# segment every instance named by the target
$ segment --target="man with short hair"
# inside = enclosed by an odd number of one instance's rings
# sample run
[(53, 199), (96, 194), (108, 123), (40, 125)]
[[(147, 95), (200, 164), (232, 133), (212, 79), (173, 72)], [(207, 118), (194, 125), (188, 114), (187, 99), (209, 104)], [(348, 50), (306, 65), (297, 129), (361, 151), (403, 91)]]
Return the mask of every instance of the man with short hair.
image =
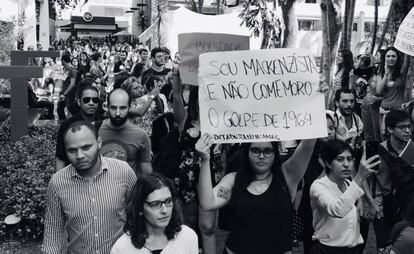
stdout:
[(67, 52), (62, 55), (61, 60), (62, 64), (64, 67), (64, 71), (67, 76), (67, 78), (63, 81), (63, 85), (59, 100), (57, 107), (57, 112), (60, 120), (64, 120), (66, 119), (66, 115), (64, 109), (67, 106), (76, 99), (76, 93), (77, 89), (76, 86), (77, 70), (71, 63), (71, 59), (70, 54)]
[[(403, 151), (412, 135), (413, 126), (409, 114), (402, 110), (392, 110), (385, 116), (385, 127), (388, 134), (388, 139), (381, 143), (379, 151), (381, 159), (380, 168), (376, 176), (385, 192), (392, 191), (391, 187), (395, 188), (397, 197), (400, 201), (401, 205), (404, 205), (406, 200), (410, 195), (414, 195), (414, 165), (410, 165), (399, 156)], [(389, 181), (390, 177), (393, 182)], [(412, 153), (411, 157), (414, 157)]]
[[(112, 246), (123, 233), (123, 227), (125, 223), (125, 210), (127, 203), (127, 199), (136, 181), (136, 175), (127, 163), (121, 161), (100, 156), (99, 152), (102, 142), (96, 133), (94, 126), (85, 120), (71, 123), (64, 134), (64, 144), (67, 157), (71, 164), (55, 173), (52, 177), (47, 188), (47, 204), (45, 220), (45, 231), (42, 249), (44, 254), (61, 253), (66, 245), (67, 253), (80, 253), (84, 254), (109, 253)], [(63, 238), (66, 230), (67, 237)]]
[(127, 161), (132, 168), (138, 173), (148, 173), (152, 172), (151, 155), (151, 145), (149, 137), (146, 131), (130, 122), (128, 118), (128, 112), (130, 107), (131, 101), (130, 95), (124, 90), (119, 88), (111, 91), (107, 97), (107, 108), (109, 119), (107, 119), (103, 122), (99, 131), (99, 135), (103, 140), (103, 145), (100, 153), (105, 156), (122, 160)]
[(353, 92), (348, 88), (341, 88), (336, 91), (335, 96), (335, 104), (337, 109), (334, 114), (337, 122), (337, 126), (336, 135), (337, 138), (350, 144), (353, 148), (360, 143), (360, 137), (363, 131), (363, 123), (360, 117), (354, 112), (355, 100), (355, 96)]
[(171, 57), (171, 52), (167, 47), (163, 47), (162, 49), (164, 53), (164, 58), (165, 64), (164, 62), (164, 67), (172, 70), (173, 66), (173, 63)]
[(161, 90), (161, 92), (167, 99), (172, 89), (172, 74), (171, 69), (165, 68), (164, 63), (165, 65), (165, 58), (164, 51), (160, 48), (152, 48), (151, 53), (152, 64), (151, 68), (145, 71), (142, 76), (142, 84), (148, 87), (155, 87), (154, 81), (159, 80), (166, 83)]
[(148, 49), (144, 48), (140, 48), (139, 50), (139, 54), (140, 58), (138, 62), (139, 63), (143, 63), (144, 65), (144, 70), (150, 69), (151, 67), (151, 62), (149, 58), (148, 60), (148, 56), (149, 54)]
[(80, 108), (80, 113), (73, 116), (67, 119), (63, 122), (61, 124), (58, 131), (56, 147), (56, 169), (59, 170), (70, 164), (65, 152), (64, 145), (63, 136), (67, 129), (69, 125), (76, 121), (85, 120), (90, 122), (94, 122), (98, 125), (103, 120), (101, 115), (98, 113), (100, 112), (99, 107), (99, 95), (98, 91), (96, 87), (92, 86), (93, 80), (86, 79), (81, 82), (79, 91), (78, 96), (77, 102)]

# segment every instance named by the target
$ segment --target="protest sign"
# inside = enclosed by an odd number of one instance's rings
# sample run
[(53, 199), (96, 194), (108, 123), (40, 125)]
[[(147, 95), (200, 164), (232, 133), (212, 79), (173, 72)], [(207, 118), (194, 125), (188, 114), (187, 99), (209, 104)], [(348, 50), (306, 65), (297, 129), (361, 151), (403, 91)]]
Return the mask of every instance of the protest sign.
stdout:
[(405, 17), (399, 28), (394, 45), (395, 48), (404, 53), (409, 55), (414, 56), (414, 8), (412, 8), (408, 15)]
[(200, 55), (199, 82), (199, 96), (201, 131), (210, 134), (216, 143), (254, 142), (305, 139), (327, 136), (324, 96), (318, 91), (319, 85), (319, 78), (318, 69), (315, 61), (308, 50), (302, 49), (270, 49), (266, 50), (240, 51), (207, 53)]
[(202, 33), (186, 33), (178, 35), (178, 41), (179, 53), (181, 58), (180, 73), (183, 83), (195, 85), (198, 85), (198, 81), (197, 77), (198, 73), (198, 59), (200, 54), (208, 52), (226, 51), (247, 50), (249, 49), (249, 36), (226, 34)]

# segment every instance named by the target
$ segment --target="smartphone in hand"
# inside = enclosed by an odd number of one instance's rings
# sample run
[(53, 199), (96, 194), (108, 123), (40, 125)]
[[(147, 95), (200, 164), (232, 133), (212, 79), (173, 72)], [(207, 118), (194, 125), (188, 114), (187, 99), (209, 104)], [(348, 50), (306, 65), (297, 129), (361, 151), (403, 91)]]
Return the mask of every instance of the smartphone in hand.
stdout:
[[(366, 159), (368, 159), (374, 156), (380, 154), (378, 153), (379, 147), (379, 143), (377, 142), (366, 142), (365, 146), (366, 150)], [(374, 167), (373, 170), (377, 170), (379, 169), (379, 165), (378, 165)]]

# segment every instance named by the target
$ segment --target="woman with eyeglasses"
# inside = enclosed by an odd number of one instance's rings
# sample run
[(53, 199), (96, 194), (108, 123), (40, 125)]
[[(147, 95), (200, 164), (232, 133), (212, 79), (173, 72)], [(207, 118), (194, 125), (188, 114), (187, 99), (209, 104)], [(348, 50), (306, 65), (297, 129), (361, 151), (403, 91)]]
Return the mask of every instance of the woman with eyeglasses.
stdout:
[(237, 172), (229, 173), (213, 188), (211, 178), (209, 159), (210, 154), (211, 138), (208, 134), (203, 134), (195, 146), (201, 157), (201, 167), (198, 185), (199, 200), (201, 208), (205, 210), (216, 210), (228, 204), (232, 210), (233, 216), (232, 228), (225, 244), (225, 253), (248, 254), (258, 253), (263, 254), (278, 254), (291, 253), (292, 249), (293, 202), (296, 195), (297, 187), (305, 172), (313, 151), (315, 140), (302, 140), (293, 155), (286, 162), (281, 163), (279, 156), (278, 143), (274, 142), (250, 143), (242, 144), (242, 158), (241, 165)]
[(310, 189), (311, 206), (313, 217), (313, 226), (315, 230), (313, 237), (315, 244), (315, 254), (356, 254), (359, 250), (357, 246), (363, 243), (363, 239), (360, 232), (359, 216), (356, 203), (364, 194), (363, 185), (366, 180), (371, 174), (375, 172), (374, 167), (380, 164), (379, 156), (377, 155), (367, 159), (365, 149), (362, 156), (357, 174), (354, 169), (355, 160), (352, 148), (346, 143), (337, 139), (333, 139), (322, 144), (320, 151), (320, 156), (325, 165), (326, 175), (314, 181)]
[(176, 193), (173, 185), (166, 177), (156, 174), (148, 174), (140, 177), (137, 182), (130, 197), (126, 211), (126, 223), (124, 227), (125, 232), (117, 241), (112, 248), (111, 254), (123, 254), (127, 253), (146, 254), (198, 254), (198, 243), (197, 236), (193, 230), (182, 224), (181, 220), (176, 208), (175, 203)]

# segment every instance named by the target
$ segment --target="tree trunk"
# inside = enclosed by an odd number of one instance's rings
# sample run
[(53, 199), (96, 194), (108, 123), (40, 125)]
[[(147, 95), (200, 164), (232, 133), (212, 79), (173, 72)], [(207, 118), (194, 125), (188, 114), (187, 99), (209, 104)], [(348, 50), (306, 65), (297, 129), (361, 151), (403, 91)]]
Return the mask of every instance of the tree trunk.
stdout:
[(192, 11), (198, 13), (198, 9), (196, 4), (195, 1), (196, 0), (190, 0), (190, 4), (191, 8)]
[(344, 25), (342, 30), (343, 32), (343, 36), (341, 42), (340, 49), (343, 49), (350, 50), (350, 46), (352, 35), (354, 17), (355, 7), (355, 0), (346, 0), (345, 7), (345, 12)]
[(198, 0), (198, 13), (202, 14), (203, 13), (203, 9), (202, 11), (203, 7), (203, 0)]
[(295, 8), (296, 0), (288, 0), (282, 7), (282, 11), (283, 19), (285, 26), (285, 28), (283, 42), (282, 48), (291, 48), (295, 47), (296, 43), (296, 39), (298, 31), (298, 23), (295, 11)]
[(385, 36), (388, 29), (390, 25), (392, 16), (394, 11), (394, 7), (396, 2), (396, 0), (392, 0), (391, 4), (390, 5), (389, 12), (388, 12), (386, 20), (382, 31), (381, 36), (379, 40), (377, 50), (376, 52), (378, 52), (381, 48), (384, 42)]
[(267, 49), (269, 45), (270, 36), (270, 32), (269, 23), (268, 21), (264, 21), (263, 24), (263, 36), (261, 45), (261, 49)]
[(334, 89), (332, 79), (332, 64), (334, 60), (335, 53), (338, 45), (339, 34), (341, 30), (340, 7), (338, 3), (335, 7), (332, 0), (321, 0), (322, 26), (323, 43), (322, 58), (321, 68), (322, 76), (322, 80), (329, 84), (329, 89), (326, 94), (325, 103), (327, 109), (333, 109), (333, 105)]
[(379, 0), (375, 0), (374, 9), (374, 25), (372, 39), (370, 52), (371, 54), (372, 55), (374, 51), (376, 41), (378, 29), (378, 12)]

